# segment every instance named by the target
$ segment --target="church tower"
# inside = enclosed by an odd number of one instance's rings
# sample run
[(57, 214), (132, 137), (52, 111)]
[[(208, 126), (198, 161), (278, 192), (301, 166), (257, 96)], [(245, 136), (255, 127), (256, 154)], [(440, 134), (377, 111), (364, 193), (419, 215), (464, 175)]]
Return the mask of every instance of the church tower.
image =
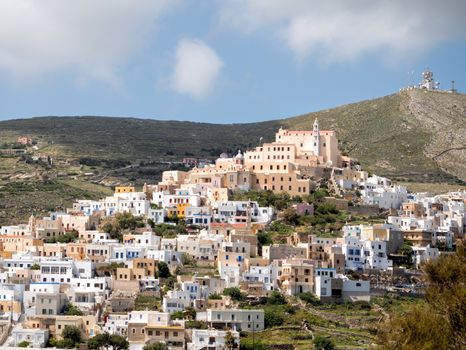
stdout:
[(317, 118), (316, 118), (313, 125), (312, 142), (312, 149), (314, 153), (316, 156), (320, 156), (320, 135), (319, 124)]
[(36, 235), (36, 219), (33, 212), (29, 218), (28, 226), (29, 230), (29, 232), (35, 237)]

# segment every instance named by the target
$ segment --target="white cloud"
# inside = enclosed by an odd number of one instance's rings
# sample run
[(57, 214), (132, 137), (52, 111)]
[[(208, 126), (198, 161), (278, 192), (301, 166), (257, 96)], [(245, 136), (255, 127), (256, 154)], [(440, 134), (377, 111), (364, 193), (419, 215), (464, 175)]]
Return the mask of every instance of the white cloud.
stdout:
[(202, 99), (206, 97), (212, 92), (223, 65), (222, 61), (213, 49), (208, 46), (200, 40), (183, 39), (178, 44), (175, 55), (175, 65), (171, 83), (173, 90), (179, 93), (189, 95), (194, 98), (198, 99)]
[(430, 49), (443, 42), (465, 38), (466, 30), (466, 22), (463, 17), (466, 12), (466, 0), (447, 0), (443, 1), (431, 0), (379, 0), (319, 0), (228, 0), (221, 12), (220, 19), (223, 24), (245, 33), (262, 32), (284, 43), (301, 60), (312, 55), (326, 62), (341, 62), (355, 59), (367, 53), (382, 52), (394, 57), (409, 56)]
[(167, 0), (98, 0), (65, 1), (61, 0), (1, 0), (0, 5), (0, 73), (5, 73), (16, 81), (28, 81), (58, 72), (70, 72), (78, 80), (95, 79), (118, 85), (118, 70), (125, 61), (141, 47), (149, 34), (153, 29), (157, 19), (168, 9), (176, 5), (177, 1)]

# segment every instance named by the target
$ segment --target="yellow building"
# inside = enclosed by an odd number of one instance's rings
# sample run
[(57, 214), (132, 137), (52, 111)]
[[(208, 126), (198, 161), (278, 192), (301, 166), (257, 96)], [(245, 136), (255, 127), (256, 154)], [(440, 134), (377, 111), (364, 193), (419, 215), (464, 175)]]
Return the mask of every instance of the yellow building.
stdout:
[(115, 189), (115, 193), (130, 193), (135, 192), (135, 187), (131, 186), (116, 186)]
[(189, 205), (189, 203), (180, 203), (178, 204), (177, 205), (177, 217), (181, 219), (185, 218), (186, 214), (186, 209)]

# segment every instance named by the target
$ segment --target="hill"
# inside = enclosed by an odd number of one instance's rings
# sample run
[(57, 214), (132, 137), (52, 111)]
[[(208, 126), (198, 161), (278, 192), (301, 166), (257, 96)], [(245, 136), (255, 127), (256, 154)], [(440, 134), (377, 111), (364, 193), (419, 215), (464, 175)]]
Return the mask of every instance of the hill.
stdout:
[(44, 117), (0, 122), (0, 140), (12, 139), (20, 135), (29, 135), (48, 144), (41, 152), (61, 157), (76, 158), (88, 157), (102, 160), (115, 159), (138, 160), (175, 159), (180, 160), (183, 156), (216, 157), (221, 151), (233, 151), (257, 145), (260, 136), (267, 140), (272, 140), (277, 129), (282, 126), (292, 129), (309, 129), (317, 116), (323, 128), (336, 130), (343, 150), (360, 161), (364, 168), (379, 174), (400, 178), (428, 181), (454, 181), (454, 176), (466, 181), (466, 95), (415, 90), (399, 93), (376, 99), (346, 105), (336, 108), (285, 119), (257, 123), (224, 125), (203, 123), (149, 120), (129, 118), (91, 117)]
[[(322, 128), (336, 130), (343, 151), (358, 160), (366, 170), (412, 185), (417, 190), (439, 188), (438, 182), (444, 184), (442, 188), (455, 188), (466, 181), (466, 95), (414, 90), (295, 117), (250, 124), (216, 124), (107, 117), (40, 117), (0, 122), (0, 144), (15, 141), (18, 136), (29, 136), (38, 142), (34, 155), (54, 157), (54, 164), (52, 168), (42, 161), (28, 161), (19, 157), (0, 156), (0, 223), (15, 223), (25, 219), (33, 211), (39, 214), (62, 209), (75, 198), (99, 198), (109, 193), (108, 186), (129, 182), (138, 185), (157, 181), (162, 171), (181, 166), (173, 163), (190, 156), (214, 159), (222, 152), (234, 152), (258, 145), (260, 136), (266, 141), (273, 140), (275, 131), (281, 126), (291, 129), (310, 129), (315, 118), (319, 119)], [(431, 183), (427, 187), (416, 183)]]

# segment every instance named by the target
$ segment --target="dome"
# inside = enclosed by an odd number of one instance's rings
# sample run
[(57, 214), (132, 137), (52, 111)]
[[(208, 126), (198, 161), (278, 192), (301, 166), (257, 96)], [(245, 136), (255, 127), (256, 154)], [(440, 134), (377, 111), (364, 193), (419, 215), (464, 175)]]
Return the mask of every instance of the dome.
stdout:
[(229, 158), (229, 157), (228, 153), (223, 152), (223, 153), (220, 154), (220, 158)]
[(237, 159), (244, 159), (244, 157), (242, 153), (241, 154), (241, 150), (238, 150), (238, 154), (234, 157)]

